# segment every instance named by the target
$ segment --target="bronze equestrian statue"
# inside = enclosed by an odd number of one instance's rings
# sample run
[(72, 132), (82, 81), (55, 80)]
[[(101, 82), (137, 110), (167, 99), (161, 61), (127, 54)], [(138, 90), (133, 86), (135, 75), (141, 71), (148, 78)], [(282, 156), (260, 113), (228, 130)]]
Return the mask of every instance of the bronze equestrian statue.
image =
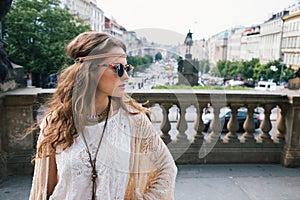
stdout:
[(190, 50), (192, 45), (193, 45), (193, 41), (192, 36), (193, 33), (190, 32), (190, 29), (185, 39), (184, 43), (187, 47), (187, 52), (185, 53), (190, 54)]

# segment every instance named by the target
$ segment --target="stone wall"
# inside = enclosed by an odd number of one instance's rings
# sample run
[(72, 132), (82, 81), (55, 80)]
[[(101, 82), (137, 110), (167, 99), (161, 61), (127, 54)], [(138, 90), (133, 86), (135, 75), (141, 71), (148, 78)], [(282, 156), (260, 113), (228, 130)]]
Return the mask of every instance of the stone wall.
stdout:
[(33, 112), (32, 108), (36, 95), (12, 95), (7, 93), (2, 95), (0, 100), (1, 118), (1, 127), (0, 131), (1, 141), (1, 147), (0, 145), (1, 155), (0, 153), (1, 158), (0, 163), (3, 162), (5, 163), (5, 167), (1, 168), (2, 177), (5, 177), (6, 175), (19, 174), (30, 174), (34, 171), (31, 163), (31, 159), (34, 154), (34, 143), (33, 134), (23, 139), (24, 134), (24, 130), (30, 126), (34, 122), (33, 117)]
[(0, 93), (0, 128), (1, 126), (0, 131), (1, 129), (0, 134), (1, 132), (0, 137), (0, 179), (6, 176), (7, 176), (7, 171), (6, 164), (7, 162), (6, 157), (6, 153), (3, 149), (2, 141), (3, 135), (5, 131), (4, 132), (5, 126), (5, 115), (3, 101), (4, 103), (4, 95), (1, 95)]
[(8, 174), (28, 174), (32, 173), (32, 167), (30, 161), (33, 155), (34, 151), (33, 147), (34, 147), (33, 141), (34, 143), (33, 134), (23, 139), (24, 131), (27, 128), (34, 122), (33, 117), (32, 105), (36, 97), (35, 95), (20, 95), (18, 96), (8, 95), (5, 97), (4, 104), (6, 117), (5, 124), (5, 133), (3, 138), (3, 149), (7, 155), (7, 169)]

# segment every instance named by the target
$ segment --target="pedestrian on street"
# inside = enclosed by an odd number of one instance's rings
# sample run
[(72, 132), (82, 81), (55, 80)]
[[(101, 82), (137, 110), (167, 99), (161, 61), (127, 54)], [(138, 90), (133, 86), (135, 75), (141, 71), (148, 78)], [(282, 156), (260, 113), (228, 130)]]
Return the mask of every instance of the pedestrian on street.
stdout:
[(212, 107), (210, 102), (208, 102), (207, 105), (204, 110), (204, 114), (208, 114), (213, 113), (213, 107)]
[(27, 130), (26, 135), (30, 134), (34, 129), (40, 127), (41, 131), (38, 138), (36, 155), (34, 160), (35, 164), (30, 200), (63, 199), (67, 200), (82, 199), (94, 200), (99, 199), (149, 199), (153, 200), (174, 199), (174, 192), (177, 169), (174, 161), (167, 147), (155, 130), (146, 114), (148, 111), (125, 93), (125, 86), (129, 72), (133, 67), (126, 62), (126, 47), (121, 41), (108, 34), (99, 32), (84, 32), (71, 41), (66, 48), (67, 55), (74, 60), (74, 64), (63, 70), (59, 77), (56, 91), (49, 103), (49, 109), (39, 123)]

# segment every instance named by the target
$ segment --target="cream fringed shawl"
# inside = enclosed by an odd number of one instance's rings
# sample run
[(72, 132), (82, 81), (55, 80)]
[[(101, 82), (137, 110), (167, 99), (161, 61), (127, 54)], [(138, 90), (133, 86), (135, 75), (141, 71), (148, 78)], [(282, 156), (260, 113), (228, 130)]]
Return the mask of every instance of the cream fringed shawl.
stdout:
[(125, 196), (126, 200), (138, 199), (155, 200), (170, 200), (174, 199), (174, 193), (175, 181), (177, 170), (173, 159), (167, 147), (155, 130), (148, 118), (144, 115), (139, 114), (137, 115), (133, 115), (130, 120), (132, 125), (131, 129), (133, 134), (131, 146), (133, 154), (131, 154), (131, 165), (130, 167), (131, 173)]
[[(135, 115), (128, 115), (131, 133), (131, 144), (130, 167), (130, 175), (124, 199), (129, 200), (138, 200), (142, 199), (151, 200), (170, 200), (174, 199), (175, 178), (176, 178), (177, 169), (173, 159), (167, 147), (156, 132), (150, 121), (145, 114), (140, 113)], [(44, 157), (42, 158), (36, 159), (31, 192), (30, 196), (30, 200), (47, 200), (47, 189), (48, 171), (49, 159)], [(39, 136), (38, 145), (43, 138)]]
[[(47, 188), (49, 165), (49, 158), (43, 157), (41, 158), (37, 158), (35, 159), (34, 174), (32, 182), (32, 186), (29, 199), (32, 200), (46, 200), (47, 198)], [(43, 138), (42, 134), (40, 134), (37, 142), (37, 146), (38, 148), (40, 144), (43, 139)]]

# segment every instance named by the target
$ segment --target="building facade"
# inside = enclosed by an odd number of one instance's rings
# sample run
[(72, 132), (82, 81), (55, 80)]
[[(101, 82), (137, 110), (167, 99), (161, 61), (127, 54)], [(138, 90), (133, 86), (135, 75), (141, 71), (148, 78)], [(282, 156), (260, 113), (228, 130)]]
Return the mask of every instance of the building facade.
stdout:
[[(218, 34), (211, 36), (208, 40), (208, 56), (211, 64), (211, 68), (215, 66), (218, 61), (226, 59), (232, 61), (250, 60), (253, 58), (259, 58), (261, 64), (265, 64), (271, 61), (278, 60), (291, 67), (296, 70), (299, 68), (300, 64), (300, 1), (299, 1), (284, 9), (282, 11), (272, 15), (268, 20), (259, 25), (246, 28), (234, 28), (230, 30), (226, 30)], [(226, 41), (226, 32), (228, 32), (228, 36)], [(224, 56), (224, 52), (228, 52), (226, 56)]]
[(260, 26), (253, 26), (251, 27), (247, 27), (244, 31), (241, 38), (240, 57), (239, 61), (240, 60), (250, 61), (253, 58), (259, 58), (259, 54), (260, 40), (261, 40), (260, 35)]
[(282, 58), (283, 63), (290, 67), (291, 67), (296, 70), (300, 67), (300, 10), (298, 9), (297, 9), (293, 11), (288, 15), (283, 17), (284, 26), (283, 30), (282, 39), (282, 44), (281, 51), (283, 59)]
[(227, 60), (233, 61), (237, 61), (240, 60), (241, 54), (241, 42), (242, 36), (245, 30), (245, 28), (243, 27), (236, 27), (238, 28), (234, 28), (229, 31), (228, 39), (227, 52)]
[(91, 29), (97, 31), (103, 31), (104, 29), (104, 13), (97, 5), (97, 4), (96, 0), (62, 0), (61, 2), (62, 6), (66, 6), (70, 11), (73, 15), (80, 17), (86, 25), (90, 25)]
[(209, 58), (209, 63), (211, 64), (211, 68), (216, 66), (217, 62), (220, 60), (226, 60), (227, 58), (227, 46), (228, 36), (228, 32), (229, 31), (225, 30), (213, 36), (209, 39), (208, 49), (209, 53), (208, 52)]
[(104, 32), (108, 33), (116, 37), (117, 38), (122, 39), (124, 31), (126, 31), (126, 29), (124, 27), (117, 23), (116, 19), (112, 18), (114, 17), (109, 18), (108, 16), (105, 16), (105, 21)]
[(207, 60), (208, 58), (206, 43), (205, 39), (201, 39), (203, 40), (195, 40), (192, 47), (191, 48), (191, 54), (192, 54), (194, 59), (201, 60)]
[(276, 14), (273, 14), (271, 18), (261, 25), (261, 29), (260, 36), (261, 34), (260, 51), (260, 56), (259, 56), (261, 64), (264, 64), (270, 61), (281, 59), (281, 42), (283, 27), (283, 22), (282, 17), (288, 14), (289, 12), (285, 10)]

